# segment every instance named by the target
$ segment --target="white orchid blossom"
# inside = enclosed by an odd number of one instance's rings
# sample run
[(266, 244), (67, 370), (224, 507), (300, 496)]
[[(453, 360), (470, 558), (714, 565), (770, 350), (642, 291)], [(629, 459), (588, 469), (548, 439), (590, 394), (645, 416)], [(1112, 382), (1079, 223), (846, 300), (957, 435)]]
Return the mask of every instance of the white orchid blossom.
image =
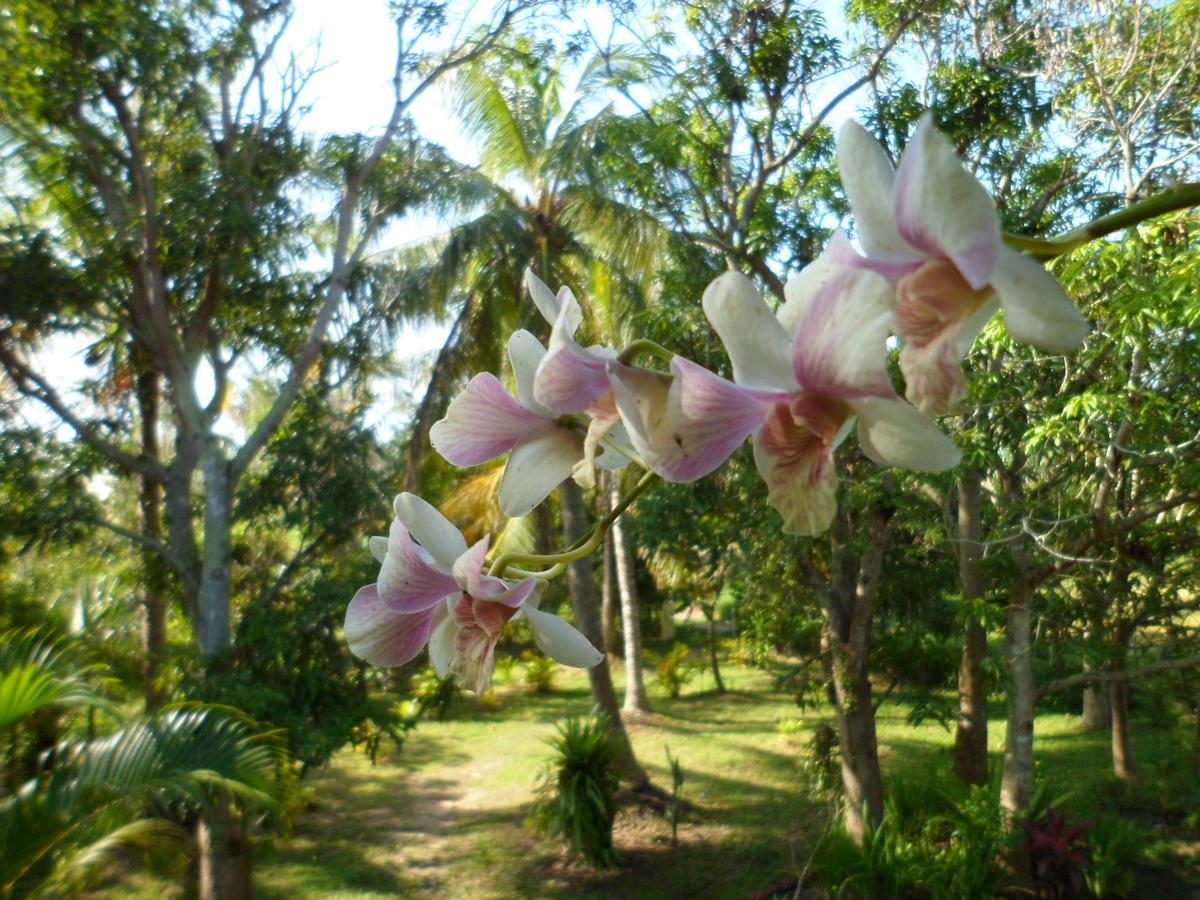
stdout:
[(456, 673), (469, 689), (481, 694), (490, 689), (495, 644), (505, 624), (521, 614), (529, 620), (537, 646), (547, 655), (568, 666), (592, 667), (604, 657), (582, 634), (558, 616), (538, 610), (534, 577), (513, 582), (483, 574), (489, 541), (487, 537), (468, 548), (464, 535), (435, 508), (414, 494), (402, 493), (394, 501), (395, 515), (388, 538), (372, 537), (369, 548), (382, 567), (377, 582), (359, 589), (349, 605), (343, 629), (352, 653), (377, 666), (397, 666), (415, 658), (428, 643), (431, 662), (439, 676)]
[[(1006, 327), (1014, 339), (1051, 352), (1065, 352), (1080, 344), (1090, 328), (1054, 277), (1037, 261), (1003, 244), (999, 216), (987, 191), (965, 168), (948, 140), (934, 128), (930, 114), (924, 114), (896, 170), (881, 145), (854, 121), (842, 127), (838, 143), (839, 166), (865, 256), (857, 262), (889, 278), (896, 290), (894, 329), (903, 342), (900, 359), (909, 399), (931, 415), (952, 410), (965, 394), (965, 381), (959, 364), (973, 340), (998, 308), (1004, 310)], [(841, 262), (854, 262), (854, 253), (848, 258), (839, 254)]]
[(635, 448), (653, 470), (669, 481), (692, 481), (716, 469), (745, 439), (753, 434), (755, 464), (768, 486), (770, 503), (783, 515), (785, 532), (812, 535), (827, 530), (836, 509), (833, 452), (857, 420), (860, 447), (875, 462), (923, 471), (940, 471), (956, 466), (961, 456), (951, 441), (915, 408), (896, 396), (886, 371), (884, 349), (891, 316), (890, 287), (881, 277), (863, 269), (841, 269), (824, 278), (816, 291), (795, 291), (780, 315), (796, 327), (785, 328), (747, 277), (731, 272), (721, 275), (704, 291), (703, 310), (726, 347), (733, 365), (734, 383), (678, 356), (670, 363), (671, 377), (643, 370), (609, 367), (617, 405)]

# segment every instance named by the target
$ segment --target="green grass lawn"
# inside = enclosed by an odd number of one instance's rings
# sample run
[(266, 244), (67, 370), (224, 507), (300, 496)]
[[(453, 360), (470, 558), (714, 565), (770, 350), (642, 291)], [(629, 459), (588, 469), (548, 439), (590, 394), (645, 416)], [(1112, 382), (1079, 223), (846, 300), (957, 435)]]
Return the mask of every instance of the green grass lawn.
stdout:
[[(629, 726), (638, 756), (660, 785), (670, 785), (665, 747), (682, 762), (686, 775), (685, 797), (693, 806), (680, 825), (679, 846), (671, 848), (668, 823), (649, 811), (630, 809), (619, 816), (614, 840), (625, 863), (619, 871), (600, 873), (568, 861), (560, 846), (523, 826), (548, 750), (545, 741), (557, 720), (590, 709), (584, 674), (560, 668), (554, 693), (539, 695), (520, 684), (500, 685), (493, 706), (464, 696), (447, 721), (423, 721), (398, 753), (386, 747), (375, 764), (349, 748), (304, 783), (311, 804), (297, 816), (292, 834), (263, 848), (256, 873), (262, 898), (376, 898), (404, 896), (463, 898), (556, 897), (747, 897), (793, 878), (809, 857), (826, 823), (824, 808), (805, 793), (800, 767), (813, 728), (833, 718), (830, 708), (799, 710), (764, 671), (730, 665), (724, 674), (731, 694), (711, 694), (711, 679), (694, 681), (677, 700), (650, 687), (655, 714)], [(1176, 786), (1189, 780), (1179, 765), (1196, 765), (1180, 734), (1139, 724), (1133, 743), (1144, 781), (1132, 790), (1116, 784), (1110, 776), (1107, 734), (1081, 733), (1076, 716), (1044, 714), (1037, 718), (1036, 747), (1041, 773), (1074, 819), (1118, 809), (1144, 826), (1155, 893), (1163, 897), (1197, 895), (1194, 823), (1182, 823)], [(938, 724), (907, 725), (910, 698), (902, 690), (889, 696), (877, 716), (886, 779), (948, 779), (952, 736)], [(122, 882), (106, 896), (172, 897), (170, 888), (143, 875)], [(993, 704), (990, 743), (997, 766), (1004, 739), (1003, 702)], [(793, 733), (784, 733), (777, 724), (783, 719), (800, 720)]]

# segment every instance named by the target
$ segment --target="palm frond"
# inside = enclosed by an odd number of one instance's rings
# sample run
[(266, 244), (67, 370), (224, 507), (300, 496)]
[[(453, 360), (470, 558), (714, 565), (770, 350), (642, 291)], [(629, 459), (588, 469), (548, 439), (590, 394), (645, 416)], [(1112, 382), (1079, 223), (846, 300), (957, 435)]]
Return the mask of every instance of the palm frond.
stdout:
[(196, 703), (163, 709), (151, 718), (129, 725), (100, 740), (65, 743), (49, 754), (50, 773), (25, 784), (12, 796), (0, 801), (0, 886), (0, 893), (28, 891), (49, 879), (62, 877), (61, 868), (84, 853), (76, 872), (88, 871), (87, 847), (95, 860), (124, 840), (166, 835), (161, 826), (130, 826), (155, 810), (161, 814), (186, 808), (203, 810), (231, 795), (256, 806), (273, 809), (286, 781), (287, 753), (273, 735), (260, 733), (239, 711)]
[(102, 677), (102, 668), (85, 661), (80, 650), (68, 642), (53, 638), (38, 630), (6, 632), (0, 636), (0, 728), (11, 727), (39, 710), (51, 707), (84, 706), (109, 706), (108, 702), (93, 688)]
[(469, 130), (480, 139), (484, 149), (482, 156), (483, 167), (492, 175), (501, 177), (514, 174), (528, 175), (538, 169), (534, 149), (529, 145), (527, 124), (519, 121), (516, 104), (511, 103), (498, 79), (482, 65), (463, 67), (458, 80), (458, 96), (459, 110)]

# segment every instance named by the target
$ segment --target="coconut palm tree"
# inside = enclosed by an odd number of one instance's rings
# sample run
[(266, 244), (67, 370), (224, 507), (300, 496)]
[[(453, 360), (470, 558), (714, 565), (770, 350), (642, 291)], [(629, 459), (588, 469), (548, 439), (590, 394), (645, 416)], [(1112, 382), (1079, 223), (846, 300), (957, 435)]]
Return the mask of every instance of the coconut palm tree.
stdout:
[(597, 341), (613, 342), (620, 337), (612, 326), (649, 294), (654, 261), (666, 233), (652, 217), (622, 202), (595, 163), (596, 150), (612, 114), (608, 107), (595, 109), (595, 98), (606, 75), (599, 60), (585, 65), (569, 91), (564, 61), (552, 58), (546, 47), (525, 42), (463, 70), (457, 82), (458, 106), (464, 127), (481, 145), (480, 164), (457, 174), (457, 196), (464, 219), (443, 234), (397, 252), (397, 271), (405, 273), (397, 287), (411, 304), (420, 295), (424, 309), (457, 309), (448, 337), (435, 358), (431, 382), (418, 408), (408, 462), (408, 489), (419, 487), (419, 464), (429, 428), (471, 371), (503, 369), (503, 343), (511, 331), (522, 326), (544, 335), (548, 330), (524, 295), (524, 270), (530, 268), (551, 286), (570, 285), (579, 292), (586, 312), (585, 327)]

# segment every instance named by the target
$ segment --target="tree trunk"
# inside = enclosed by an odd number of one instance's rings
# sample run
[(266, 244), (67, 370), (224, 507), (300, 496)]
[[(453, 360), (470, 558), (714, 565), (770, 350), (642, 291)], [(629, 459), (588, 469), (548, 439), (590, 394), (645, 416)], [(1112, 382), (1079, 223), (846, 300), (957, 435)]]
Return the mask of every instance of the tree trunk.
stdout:
[[(649, 786), (649, 777), (637, 760), (621, 719), (619, 702), (614, 688), (606, 656), (600, 663), (588, 670), (593, 702), (605, 712), (622, 748), (618, 764), (623, 777), (630, 782), (636, 791)], [(592, 557), (588, 554), (568, 566), (568, 580), (577, 626), (582, 634), (597, 647), (601, 646), (603, 637), (595, 587)], [(581, 489), (569, 479), (561, 484), (559, 490), (562, 508), (565, 541), (569, 545), (580, 539), (588, 530), (587, 515)]]
[(1010, 826), (1015, 828), (1027, 813), (1032, 795), (1034, 767), (1033, 750), (1035, 699), (1031, 631), (1033, 588), (1026, 578), (1019, 574), (1014, 578), (1007, 619), (1007, 668), (1008, 672), (1006, 742), (1001, 792), (1001, 804)]
[[(987, 700), (982, 671), (982, 664), (987, 652), (987, 634), (983, 623), (972, 617), (966, 624), (958, 680), (958, 712), (954, 751), (954, 767), (956, 775), (966, 784), (981, 785), (987, 782), (988, 748)], [(985, 594), (980, 564), (982, 531), (980, 495), (981, 474), (978, 469), (968, 469), (960, 479), (958, 489), (958, 559), (961, 590), (964, 600), (977, 600)]]
[[(638, 714), (651, 712), (644, 682), (640, 624), (634, 556), (628, 546), (622, 521), (618, 519), (610, 528), (621, 606), (621, 613), (625, 655), (626, 689), (623, 708), (625, 712)], [(610, 503), (615, 507), (621, 496), (619, 475), (614, 473), (610, 479)]]
[(603, 546), (602, 617), (603, 648), (607, 653), (619, 655), (622, 649), (616, 638), (617, 581), (616, 566), (611, 529), (605, 534)]
[[(1129, 706), (1130, 681), (1117, 680), (1110, 685), (1111, 699), (1111, 735), (1113, 770), (1117, 778), (1126, 781), (1136, 781), (1138, 777), (1133, 758), (1130, 737)], [(1113, 665), (1114, 671), (1123, 671), (1126, 666), (1126, 649), (1128, 645), (1131, 628), (1125, 624), (1120, 624), (1116, 631), (1117, 650)]]
[(661, 604), (659, 612), (660, 626), (660, 638), (664, 641), (674, 641), (676, 636), (676, 625), (674, 615), (674, 603), (670, 600), (664, 600)]
[(708, 645), (710, 664), (714, 678), (716, 690), (720, 693), (725, 693), (726, 689), (722, 679), (719, 666), (715, 608), (705, 605), (704, 609), (707, 621)]
[(853, 634), (850, 642), (834, 639), (831, 644), (842, 778), (845, 795), (844, 823), (848, 833), (857, 845), (862, 845), (868, 819), (877, 826), (882, 819), (883, 789), (870, 681), (865, 662), (855, 652)]
[[(145, 710), (150, 713), (165, 701), (166, 695), (162, 681), (162, 671), (167, 655), (167, 588), (164, 562), (157, 552), (144, 545), (142, 551), (143, 575), (143, 697)], [(142, 456), (154, 461), (161, 459), (158, 438), (159, 404), (161, 387), (160, 372), (144, 367), (138, 376), (137, 392), (141, 421)], [(142, 533), (148, 540), (161, 543), (163, 538), (162, 523), (162, 485), (156, 480), (142, 475), (139, 496), (142, 519)]]
[(247, 900), (255, 895), (251, 865), (251, 849), (244, 830), (243, 817), (236, 808), (217, 804), (205, 816), (197, 827), (199, 900)]
[[(1084, 730), (1089, 732), (1105, 730), (1111, 727), (1111, 695), (1107, 684), (1085, 686), (1083, 690), (1082, 703), (1082, 723)], [(1094, 664), (1089, 660), (1085, 658), (1083, 668), (1085, 672), (1094, 671)]]
[(1112, 754), (1114, 775), (1119, 779), (1127, 781), (1136, 781), (1138, 776), (1133, 760), (1130, 739), (1129, 716), (1129, 683), (1118, 681), (1111, 684), (1111, 720)]
[(229, 465), (214, 436), (205, 450), (203, 462), (204, 487), (205, 491), (203, 561), (195, 624), (197, 640), (206, 664), (210, 665), (228, 651), (231, 635), (231, 498)]
[(891, 510), (881, 507), (870, 511), (867, 545), (858, 559), (853, 556), (853, 534), (847, 514), (839, 509), (831, 533), (831, 576), (819, 592), (828, 625), (828, 648), (832, 671), (845, 804), (844, 823), (849, 836), (861, 847), (868, 821), (878, 825), (883, 813), (883, 788), (869, 670), (872, 622), (884, 552), (890, 531)]

